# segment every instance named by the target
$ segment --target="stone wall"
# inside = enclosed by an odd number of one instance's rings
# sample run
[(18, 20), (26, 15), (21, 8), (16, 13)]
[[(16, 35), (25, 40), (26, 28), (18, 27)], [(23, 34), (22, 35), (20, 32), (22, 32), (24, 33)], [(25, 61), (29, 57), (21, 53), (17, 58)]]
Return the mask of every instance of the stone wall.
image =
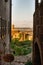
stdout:
[[(7, 2), (4, 1), (6, 0), (0, 0), (0, 49), (2, 52), (2, 54), (7, 53), (9, 52), (9, 48), (10, 40), (10, 34), (9, 36), (10, 32), (9, 30), (10, 26), (11, 25), (9, 25), (11, 21), (10, 18), (11, 20), (10, 15), (11, 15), (10, 12), (10, 1), (12, 0), (7, 0)], [(5, 45), (5, 50), (4, 48)], [(6, 48), (6, 53), (5, 51)], [(6, 32), (6, 33), (5, 34), (5, 32)], [(3, 34), (2, 35), (2, 33), (3, 33)], [(1, 54), (1, 56), (2, 56), (2, 55)], [(2, 61), (2, 63), (3, 63), (3, 62)]]
[(35, 11), (33, 19), (33, 65), (43, 65), (43, 50), (42, 52), (43, 48), (43, 1), (40, 2), (40, 5), (37, 0), (35, 0)]

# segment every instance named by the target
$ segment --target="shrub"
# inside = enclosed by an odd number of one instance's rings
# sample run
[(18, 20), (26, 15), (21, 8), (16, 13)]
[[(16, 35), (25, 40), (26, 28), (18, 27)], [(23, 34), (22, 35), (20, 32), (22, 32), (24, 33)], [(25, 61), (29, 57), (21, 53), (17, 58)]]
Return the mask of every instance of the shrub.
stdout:
[(18, 41), (18, 39), (14, 39), (16, 40), (11, 40), (11, 42), (10, 46), (13, 50), (13, 54), (18, 55), (26, 55), (32, 52), (30, 51), (32, 50), (31, 47), (31, 41), (27, 40), (29, 41)]
[(32, 62), (30, 60), (28, 63), (27, 61), (25, 65), (32, 65)]

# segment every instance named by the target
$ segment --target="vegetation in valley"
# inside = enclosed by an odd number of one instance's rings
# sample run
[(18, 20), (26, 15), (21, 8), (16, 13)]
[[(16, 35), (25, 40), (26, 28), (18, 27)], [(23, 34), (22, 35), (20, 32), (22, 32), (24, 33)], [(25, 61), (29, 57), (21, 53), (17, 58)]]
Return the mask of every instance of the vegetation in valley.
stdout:
[(32, 46), (32, 41), (28, 40), (24, 41), (19, 41), (17, 38), (14, 40), (15, 39), (11, 40), (11, 42), (10, 46), (14, 55), (26, 55), (30, 53), (31, 53), (32, 49), (32, 48), (31, 44)]

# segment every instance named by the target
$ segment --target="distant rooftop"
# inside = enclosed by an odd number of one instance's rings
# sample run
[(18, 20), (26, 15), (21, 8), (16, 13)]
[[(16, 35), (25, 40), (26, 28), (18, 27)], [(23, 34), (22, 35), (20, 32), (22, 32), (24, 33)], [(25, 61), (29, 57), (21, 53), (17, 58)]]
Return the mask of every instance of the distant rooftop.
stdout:
[(15, 27), (13, 24), (12, 27), (13, 28), (16, 30), (25, 31), (33, 31), (33, 28), (27, 27)]

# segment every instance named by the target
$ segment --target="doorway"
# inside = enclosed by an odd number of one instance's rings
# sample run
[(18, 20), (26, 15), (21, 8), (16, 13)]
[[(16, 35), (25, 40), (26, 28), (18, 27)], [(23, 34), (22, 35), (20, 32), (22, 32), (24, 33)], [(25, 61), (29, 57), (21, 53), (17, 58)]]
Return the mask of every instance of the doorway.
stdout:
[(41, 62), (40, 51), (37, 43), (35, 43), (35, 60), (34, 58), (35, 62), (34, 61), (35, 65), (41, 65)]

